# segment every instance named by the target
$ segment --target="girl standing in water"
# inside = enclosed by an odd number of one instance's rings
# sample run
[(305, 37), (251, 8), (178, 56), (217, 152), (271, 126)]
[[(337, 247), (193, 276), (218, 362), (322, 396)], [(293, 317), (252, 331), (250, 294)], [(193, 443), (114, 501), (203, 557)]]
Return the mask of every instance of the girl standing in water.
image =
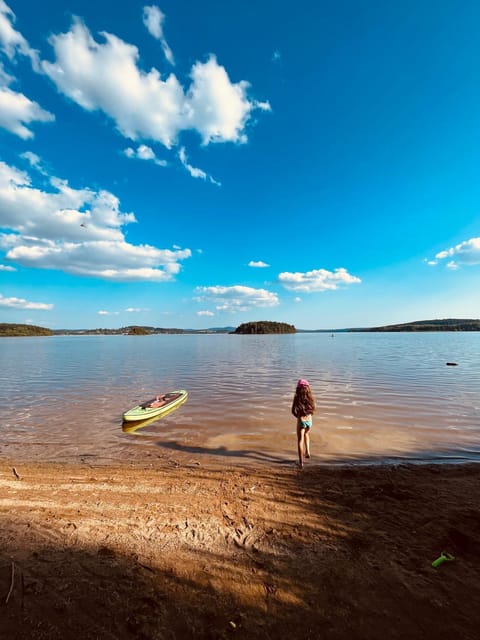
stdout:
[(304, 379), (300, 379), (297, 383), (296, 391), (293, 399), (292, 408), (292, 413), (297, 419), (297, 433), (298, 445), (299, 467), (303, 469), (304, 463), (304, 456), (310, 459), (310, 442), (309, 433), (312, 426), (312, 420), (316, 407), (315, 400), (308, 381)]

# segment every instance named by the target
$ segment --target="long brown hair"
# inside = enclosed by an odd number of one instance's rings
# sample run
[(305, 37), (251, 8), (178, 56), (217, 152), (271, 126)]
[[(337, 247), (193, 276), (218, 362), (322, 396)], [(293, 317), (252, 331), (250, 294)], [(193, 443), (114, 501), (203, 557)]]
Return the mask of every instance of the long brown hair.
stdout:
[(312, 392), (310, 386), (297, 386), (292, 405), (292, 414), (297, 418), (315, 413), (316, 408), (316, 403)]

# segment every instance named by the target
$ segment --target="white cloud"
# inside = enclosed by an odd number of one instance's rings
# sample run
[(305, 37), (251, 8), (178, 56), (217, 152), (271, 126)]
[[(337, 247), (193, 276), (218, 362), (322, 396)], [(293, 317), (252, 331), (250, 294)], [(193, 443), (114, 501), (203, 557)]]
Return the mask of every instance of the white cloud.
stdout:
[(42, 68), (59, 90), (87, 111), (101, 110), (113, 119), (119, 131), (126, 137), (135, 141), (140, 139), (157, 141), (169, 148), (176, 145), (179, 133), (186, 130), (197, 130), (204, 144), (212, 142), (246, 142), (245, 128), (254, 110), (270, 110), (268, 103), (250, 100), (247, 94), (248, 82), (232, 83), (224, 69), (212, 54), (206, 62), (196, 62), (191, 69), (191, 83), (186, 93), (175, 75), (171, 74), (164, 79), (155, 67), (147, 72), (138, 67), (139, 53), (136, 47), (111, 34), (102, 31), (103, 43), (96, 42), (83, 22), (76, 18), (69, 32), (51, 36), (50, 41), (55, 53), (55, 62), (42, 61)]
[(50, 178), (51, 190), (47, 191), (34, 187), (28, 174), (0, 161), (0, 228), (9, 229), (9, 233), (0, 234), (0, 248), (6, 249), (6, 259), (27, 267), (55, 269), (76, 275), (94, 277), (114, 281), (170, 281), (181, 269), (181, 262), (191, 256), (191, 249), (159, 249), (150, 245), (132, 245), (126, 241), (121, 227), (135, 221), (135, 215), (121, 212), (118, 198), (110, 192), (71, 188), (67, 182), (54, 177)]
[(37, 103), (32, 101), (23, 94), (14, 91), (7, 87), (0, 87), (0, 126), (23, 139), (28, 139), (33, 137), (33, 132), (26, 126), (34, 122), (52, 122), (55, 118), (51, 113), (41, 108)]
[(181, 269), (178, 261), (191, 256), (190, 250), (174, 252), (169, 250), (160, 250), (147, 245), (135, 246), (122, 241), (118, 242), (108, 241), (91, 241), (82, 243), (66, 242), (45, 246), (40, 243), (31, 246), (26, 242), (8, 251), (7, 258), (26, 267), (54, 269), (81, 276), (89, 276), (111, 281), (170, 281)]
[(270, 307), (279, 305), (278, 295), (263, 289), (256, 289), (240, 285), (233, 286), (219, 286), (197, 287), (196, 291), (199, 295), (195, 299), (200, 302), (208, 301), (214, 303), (218, 311), (245, 311), (253, 307)]
[[(136, 220), (132, 213), (122, 213), (119, 209), (119, 201), (114, 195), (106, 191), (95, 191), (88, 189), (72, 189), (67, 182), (54, 177), (50, 178), (52, 191), (45, 191), (34, 187), (28, 174), (0, 161), (0, 226), (10, 229), (26, 237), (41, 238), (51, 241), (61, 240), (66, 241), (105, 240), (118, 241), (123, 240), (123, 235), (119, 228), (123, 225)], [(80, 228), (83, 222), (89, 228)]]
[(446, 250), (437, 253), (434, 260), (428, 261), (428, 265), (434, 265), (438, 263), (438, 261), (450, 258), (452, 259), (445, 265), (450, 269), (457, 269), (459, 266), (464, 265), (470, 266), (480, 264), (480, 237), (475, 237), (462, 242)]
[(51, 36), (50, 41), (55, 51), (56, 59), (54, 63), (43, 61), (42, 68), (61, 92), (88, 111), (101, 110), (114, 120), (118, 129), (125, 137), (135, 140), (141, 138), (157, 140), (170, 149), (181, 127), (181, 114), (180, 109), (184, 98), (182, 88), (173, 73), (164, 81), (156, 69), (152, 69), (147, 73), (138, 68), (139, 53), (137, 48), (111, 34), (103, 32), (105, 43), (96, 43), (88, 29), (80, 20), (76, 18), (69, 32)]
[(36, 154), (30, 151), (27, 151), (21, 154), (20, 153), (20, 157), (26, 160), (32, 167), (37, 168), (41, 168), (41, 161), (40, 157)]
[(270, 265), (262, 261), (250, 261), (248, 264), (249, 267), (258, 268), (265, 268), (270, 266)]
[[(24, 139), (33, 138), (33, 133), (28, 125), (35, 122), (50, 122), (55, 119), (54, 115), (40, 107), (36, 102), (31, 100), (22, 93), (12, 90), (9, 86), (16, 79), (6, 72), (2, 63), (0, 61), (0, 127)], [(27, 51), (28, 47), (22, 36), (12, 29), (9, 17), (14, 17), (14, 15), (4, 2), (0, 0), (0, 46), (8, 56), (13, 59), (17, 50)]]
[[(2, 63), (0, 63), (0, 126), (11, 133), (25, 139), (33, 138), (33, 133), (29, 127), (32, 122), (50, 122), (55, 119), (54, 115), (44, 109), (36, 102), (30, 99), (22, 93), (13, 90), (8, 86), (16, 79), (5, 71)], [(30, 48), (24, 37), (12, 27), (16, 16), (4, 1), (0, 0), (0, 47), (10, 60), (14, 61), (17, 54), (29, 57), (35, 70), (39, 70), (38, 53)]]
[(137, 308), (130, 307), (125, 309), (125, 311), (129, 313), (138, 313), (148, 311), (148, 309), (146, 308)]
[(278, 278), (280, 282), (287, 290), (304, 292), (308, 293), (321, 291), (338, 289), (338, 286), (361, 282), (360, 278), (351, 275), (343, 268), (338, 268), (333, 272), (323, 269), (314, 270), (303, 273), (299, 272), (292, 273), (286, 272), (279, 274)]
[(215, 315), (213, 312), (206, 310), (202, 311), (198, 311), (197, 314), (199, 316), (211, 317)]
[(102, 310), (97, 311), (98, 315), (106, 316), (109, 315), (119, 315), (119, 312), (117, 311), (112, 311)]
[(204, 145), (212, 142), (246, 142), (245, 127), (253, 109), (270, 110), (270, 105), (265, 102), (249, 101), (247, 97), (248, 82), (242, 81), (232, 84), (224, 67), (218, 65), (216, 57), (212, 55), (206, 63), (196, 62), (193, 67), (191, 73), (192, 83), (188, 92), (184, 108), (190, 128), (197, 130), (201, 134)]
[(140, 145), (137, 149), (137, 157), (144, 160), (153, 160), (156, 158), (155, 154), (151, 148), (145, 145)]
[(130, 147), (129, 147), (124, 150), (124, 155), (130, 158), (144, 160), (148, 161), (152, 161), (159, 166), (163, 167), (167, 166), (167, 162), (158, 158), (153, 150), (148, 146), (143, 144), (138, 146), (136, 150)]
[(217, 181), (212, 177), (202, 170), (198, 168), (193, 167), (189, 162), (184, 147), (181, 147), (178, 154), (179, 159), (182, 164), (187, 170), (192, 177), (210, 181), (212, 183), (218, 186), (221, 186), (221, 183)]
[(160, 41), (165, 57), (171, 65), (175, 64), (174, 56), (167, 42), (163, 33), (163, 25), (165, 18), (165, 16), (161, 10), (156, 6), (145, 6), (143, 10), (143, 21), (149, 32), (154, 38)]
[(5, 297), (0, 294), (0, 306), (21, 309), (49, 310), (53, 309), (53, 304), (42, 303), (38, 302), (31, 302), (26, 300), (26, 299), (14, 297)]
[(456, 262), (452, 260), (453, 261), (449, 261), (446, 265), (447, 268), (451, 270), (456, 270), (460, 267), (459, 266)]
[(0, 60), (0, 86), (7, 86), (11, 84), (15, 79), (14, 77), (8, 74), (5, 70), (2, 62)]
[(11, 9), (3, 0), (0, 0), (0, 45), (3, 50), (9, 59), (12, 60), (18, 55), (26, 56), (30, 58), (34, 69), (38, 70), (39, 65), (38, 60), (38, 52), (32, 49), (22, 34), (14, 29), (13, 25), (16, 19), (14, 12)]
[(0, 265), (0, 271), (7, 271), (12, 272), (17, 270), (14, 267), (1, 264)]

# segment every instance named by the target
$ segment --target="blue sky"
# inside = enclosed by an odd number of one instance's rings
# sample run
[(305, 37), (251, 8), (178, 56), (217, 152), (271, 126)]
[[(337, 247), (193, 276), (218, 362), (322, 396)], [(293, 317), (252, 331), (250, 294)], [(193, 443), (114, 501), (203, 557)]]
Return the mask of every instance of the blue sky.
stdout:
[(186, 328), (233, 326), (252, 320), (280, 320), (305, 329), (365, 326), (444, 317), (480, 317), (480, 5), (476, 2), (318, 0), (241, 2), (166, 0), (159, 3), (76, 0), (0, 0), (0, 321), (33, 323), (53, 328), (119, 327), (134, 324)]

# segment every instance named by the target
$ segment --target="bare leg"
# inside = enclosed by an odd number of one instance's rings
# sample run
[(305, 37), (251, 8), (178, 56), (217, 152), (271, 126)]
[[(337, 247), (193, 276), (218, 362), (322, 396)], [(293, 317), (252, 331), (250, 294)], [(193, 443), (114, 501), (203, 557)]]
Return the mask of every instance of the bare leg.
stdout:
[(304, 453), (305, 451), (305, 456), (306, 458), (310, 458), (310, 436), (309, 438), (310, 429), (309, 428), (305, 429), (304, 428), (305, 433), (304, 438), (305, 444)]
[(299, 468), (303, 468), (304, 464), (303, 461), (305, 442), (305, 430), (297, 426), (298, 451), (299, 463)]

